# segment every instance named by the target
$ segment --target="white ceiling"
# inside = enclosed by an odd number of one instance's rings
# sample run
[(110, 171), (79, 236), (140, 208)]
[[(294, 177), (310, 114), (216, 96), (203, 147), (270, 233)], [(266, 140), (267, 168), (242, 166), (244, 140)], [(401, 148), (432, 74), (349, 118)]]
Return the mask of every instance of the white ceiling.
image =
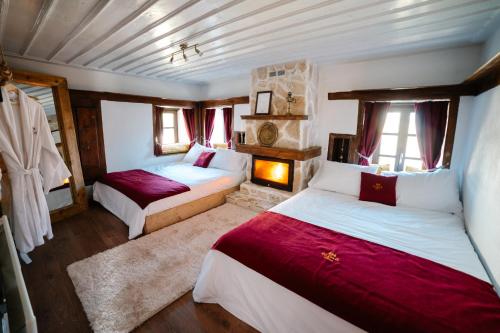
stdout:
[[(29, 0), (0, 0), (2, 12), (0, 19), (0, 39), (6, 54), (54, 63), (159, 79), (202, 83), (225, 77), (243, 74), (258, 66), (305, 58), (320, 63), (366, 59), (411, 52), (483, 42), (499, 22), (500, 0), (273, 0)], [(173, 64), (169, 63), (171, 53), (178, 50), (180, 42), (196, 43), (204, 54), (201, 58), (190, 49), (187, 63), (178, 56)]]

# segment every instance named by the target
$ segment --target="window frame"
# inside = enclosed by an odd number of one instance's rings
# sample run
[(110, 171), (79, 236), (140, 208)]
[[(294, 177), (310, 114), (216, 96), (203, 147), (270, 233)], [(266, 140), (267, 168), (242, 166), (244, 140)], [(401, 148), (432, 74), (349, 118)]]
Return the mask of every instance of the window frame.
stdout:
[(389, 155), (381, 154), (380, 151), (381, 144), (379, 144), (372, 157), (372, 164), (379, 164), (379, 157), (386, 157), (395, 159), (394, 171), (404, 171), (405, 160), (409, 159), (410, 160), (420, 161), (423, 168), (423, 163), (421, 158), (407, 157), (406, 152), (408, 137), (417, 137), (417, 134), (409, 134), (410, 113), (414, 112), (414, 103), (401, 102), (403, 103), (392, 103), (387, 113), (399, 113), (400, 115), (399, 126), (398, 133), (386, 133), (382, 132), (382, 135), (393, 135), (398, 138), (395, 155)]
[[(153, 105), (153, 133), (154, 155), (157, 156), (169, 155), (185, 153), (189, 150), (189, 144), (184, 150), (178, 142), (179, 141), (178, 128), (178, 113), (181, 107), (176, 108), (172, 106), (163, 106)], [(176, 143), (168, 144), (163, 144), (162, 140), (163, 134), (163, 130), (166, 128), (174, 128), (174, 135)], [(174, 116), (174, 127), (163, 127), (163, 113), (172, 113)], [(163, 148), (170, 145), (174, 149), (168, 150)]]

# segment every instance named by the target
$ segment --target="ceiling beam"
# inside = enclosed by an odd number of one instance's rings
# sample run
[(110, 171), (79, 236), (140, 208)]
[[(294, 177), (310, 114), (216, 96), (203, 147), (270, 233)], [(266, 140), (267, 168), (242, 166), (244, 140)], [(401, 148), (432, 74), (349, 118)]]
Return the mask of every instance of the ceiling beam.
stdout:
[[(388, 17), (388, 22), (379, 22), (357, 27), (334, 33), (335, 34), (350, 32), (374, 26), (383, 25), (388, 23), (392, 24), (420, 17), (429, 13), (428, 11), (412, 16), (399, 17), (395, 19), (390, 17), (400, 12), (420, 7), (429, 4), (426, 2), (408, 5), (404, 5), (398, 8), (394, 8), (388, 13), (380, 12), (363, 16), (353, 21), (336, 22), (332, 18), (348, 14), (353, 11), (363, 10), (370, 6), (378, 5), (386, 1), (373, 2), (369, 5), (358, 6), (339, 11), (334, 14), (328, 14), (303, 21), (291, 23), (277, 29), (270, 29), (263, 33), (259, 34), (259, 38), (266, 35), (272, 35), (279, 31), (291, 32), (288, 37), (299, 34), (304, 35), (308, 38), (313, 35), (312, 32), (323, 32), (327, 29), (339, 27), (346, 25), (350, 25), (353, 23), (366, 21), (373, 18), (382, 17)], [(224, 49), (225, 60), (227, 58), (227, 54), (235, 52), (235, 50), (228, 50), (227, 48), (241, 42), (251, 40), (255, 40), (254, 36), (251, 36), (203, 50), (205, 53), (219, 49)], [(300, 28), (301, 25), (316, 23), (323, 20), (334, 21), (332, 24), (309, 29), (307, 31), (301, 30), (293, 32), (294, 29)], [(165, 72), (178, 71), (183, 67), (187, 65), (181, 65), (174, 68), (169, 63), (160, 65), (167, 68), (156, 72), (156, 74)], [(200, 42), (198, 46), (203, 46), (220, 38)], [(267, 20), (269, 21), (250, 27), (252, 28), (261, 26), (264, 24), (275, 22), (277, 20)], [(219, 56), (221, 54), (217, 54), (202, 58), (202, 61)], [(286, 37), (271, 38), (270, 40), (278, 42)], [(253, 44), (246, 47), (251, 47), (262, 43)], [(153, 68), (146, 70), (138, 73), (145, 73)], [(244, 50), (243, 46), (236, 50)], [(433, 13), (440, 11), (440, 9), (436, 9)], [(161, 66), (154, 66), (155, 69)]]
[[(275, 50), (271, 53), (267, 52), (272, 48), (266, 48), (261, 53), (257, 54), (254, 53), (252, 57), (246, 57), (238, 60), (238, 66), (255, 68), (267, 65), (271, 62), (278, 56), (283, 53), (278, 50)], [(208, 68), (195, 71), (191, 73), (184, 73), (176, 75), (172, 77), (162, 75), (159, 77), (164, 77), (167, 79), (180, 79), (182, 80), (189, 77), (198, 76), (211, 72), (220, 72), (222, 68), (233, 67), (237, 67), (230, 63), (223, 63), (219, 62), (219, 65), (212, 66)], [(450, 37), (436, 37), (433, 33), (430, 37), (417, 41), (403, 41), (395, 46), (399, 47), (407, 45), (423, 45), (431, 45), (431, 49), (437, 46), (444, 46), (444, 43), (450, 42)], [(366, 44), (361, 48), (346, 51), (342, 55), (348, 58), (353, 54), (376, 50), (385, 50), (389, 47), (383, 44), (387, 41), (378, 39), (371, 44)], [(305, 51), (294, 50), (289, 52), (287, 56), (281, 58), (281, 63), (284, 63), (298, 59), (307, 58), (308, 54), (307, 50)], [(319, 54), (320, 57), (328, 57), (329, 62), (340, 59), (338, 54), (333, 57), (330, 50), (326, 48), (327, 49)], [(453, 38), (453, 42), (462, 41), (468, 37), (460, 33), (457, 37)], [(311, 60), (315, 60), (315, 58), (311, 58)]]
[(241, 3), (246, 0), (234, 0), (221, 6), (213, 9), (171, 30), (166, 33), (152, 39), (135, 47), (130, 50), (128, 50), (123, 54), (112, 59), (99, 66), (100, 68), (108, 66), (110, 64), (120, 60), (145, 48), (175, 33), (185, 29), (203, 20), (221, 12), (236, 5)]
[[(309, 7), (297, 9), (297, 10), (290, 12), (255, 23), (243, 28), (237, 29), (217, 36), (199, 43), (199, 46), (208, 44), (239, 33), (267, 24), (308, 12), (309, 11), (327, 6), (330, 6), (336, 3), (328, 0)], [(164, 55), (151, 60), (145, 63), (142, 63), (126, 70), (125, 72), (131, 72), (145, 66), (164, 60), (166, 55)], [(141, 57), (142, 59), (146, 57), (166, 51), (177, 44), (173, 43), (162, 49), (151, 52)], [(141, 74), (162, 66), (165, 66), (165, 63), (149, 67), (138, 72), (135, 74)], [(198, 37), (212, 30), (206, 29), (185, 38), (186, 39)], [(300, 22), (297, 22), (297, 25), (303, 24), (304, 21)], [(365, 8), (370, 6), (373, 4), (365, 5)], [(134, 59), (134, 61), (140, 59), (139, 57)]]
[(65, 61), (68, 64), (73, 62), (79, 58), (85, 55), (102, 44), (102, 43), (134, 21), (142, 15), (150, 8), (160, 0), (149, 0), (136, 10), (129, 15), (123, 19), (110, 30), (95, 40), (86, 47), (82, 49), (77, 53), (70, 58)]
[(55, 6), (54, 5), (58, 0), (43, 0), (41, 7), (29, 33), (29, 35), (25, 41), (19, 53), (23, 56), (27, 54), (37, 37), (41, 29), (47, 21), (49, 17), (51, 12)]
[(5, 26), (7, 21), (7, 17), (9, 6), (9, 0), (0, 0), (0, 44), (2, 44), (4, 34), (5, 30)]
[[(373, 33), (375, 27), (379, 26), (386, 31), (377, 31), (377, 38), (383, 35), (390, 35), (400, 30), (419, 29), (425, 28), (425, 33), (451, 28), (448, 26), (443, 26), (446, 22), (455, 20), (457, 18), (453, 18), (449, 20), (442, 20), (438, 22), (430, 23), (423, 25), (412, 25), (396, 29), (390, 28), (386, 29), (386, 23), (371, 24), (356, 28), (333, 32), (328, 32), (327, 27), (322, 27), (306, 30), (302, 30), (300, 33), (292, 32), (289, 35), (276, 37), (263, 41), (213, 55), (197, 61), (201, 63), (197, 66), (189, 68), (181, 68), (183, 65), (158, 71), (154, 74), (160, 77), (168, 76), (174, 74), (172, 77), (177, 73), (182, 73), (182, 75), (201, 69), (205, 69), (210, 65), (220, 65), (222, 60), (227, 63), (229, 60), (239, 59), (246, 56), (244, 51), (250, 48), (260, 47), (261, 50), (265, 50), (281, 48), (290, 43), (287, 39), (293, 39), (296, 44), (313, 40), (330, 38), (336, 35), (341, 35), (362, 29), (368, 30)], [(324, 34), (318, 36), (313, 33), (317, 31), (324, 31)], [(460, 27), (463, 22), (452, 24), (452, 27)], [(348, 43), (350, 38), (341, 37)], [(207, 63), (204, 61), (210, 58), (215, 58)], [(409, 20), (414, 19), (411, 17), (405, 19)], [(229, 55), (236, 52), (236, 54), (232, 56)], [(365, 39), (372, 41), (369, 37)], [(296, 39), (301, 36), (299, 41)], [(314, 35), (314, 38), (309, 37)], [(341, 40), (339, 37), (337, 40)]]
[[(207, 45), (210, 43), (218, 41), (236, 34), (244, 32), (267, 24), (271, 24), (281, 20), (305, 13), (309, 11), (336, 4), (339, 1), (325, 1), (309, 7), (299, 9), (289, 13), (270, 18), (264, 21), (253, 24), (247, 27), (235, 30), (198, 43), (199, 46)], [(264, 33), (257, 35), (260, 37), (265, 35), (272, 34), (278, 31), (286, 31), (293, 28), (298, 28), (302, 25), (318, 22), (327, 19), (331, 22), (333, 18), (352, 12), (381, 4), (392, 0), (379, 0), (360, 6), (350, 8), (336, 12), (304, 20), (299, 22), (295, 22), (276, 29), (269, 29)], [(232, 42), (216, 46), (209, 49), (203, 50), (205, 53), (214, 50), (220, 49), (248, 40), (255, 40), (255, 36), (250, 36)], [(163, 63), (165, 64), (154, 66), (139, 72), (140, 73), (144, 73), (162, 66), (169, 66), (165, 69), (160, 71), (161, 72), (170, 70), (172, 65)], [(150, 64), (165, 59), (165, 57), (160, 57), (147, 64)], [(218, 56), (219, 54), (205, 57), (204, 60)], [(146, 56), (162, 51), (160, 50), (147, 55)], [(183, 65), (175, 67), (176, 69), (185, 66)], [(342, 23), (345, 24), (349, 24), (353, 22)], [(137, 66), (130, 70), (139, 68)], [(403, 8), (408, 9), (408, 7)], [(180, 62), (181, 60), (176, 61)]]
[[(280, 0), (280, 1), (266, 5), (247, 13), (238, 16), (218, 24), (209, 26), (208, 28), (197, 32), (179, 40), (172, 43), (165, 47), (160, 50), (157, 49), (149, 53), (132, 59), (126, 62), (121, 64), (112, 70), (116, 70), (124, 67), (146, 57), (150, 56), (169, 49), (173, 47), (182, 43), (187, 42), (207, 33), (225, 26), (251, 17), (265, 12), (272, 9), (291, 3), (296, 0)], [(163, 34), (165, 35), (159, 36), (152, 41), (146, 43), (145, 47), (150, 45), (155, 42), (168, 36), (168, 34)]]
[(130, 43), (144, 34), (148, 32), (177, 15), (188, 8), (199, 2), (201, 0), (191, 0), (174, 10), (170, 12), (165, 16), (142, 29), (138, 32), (129, 37), (103, 52), (94, 57), (90, 60), (83, 64), (85, 67), (108, 55), (118, 49)]
[(62, 50), (65, 47), (81, 34), (92, 22), (95, 19), (99, 16), (106, 7), (110, 4), (111, 0), (99, 0), (91, 10), (87, 14), (82, 20), (58, 45), (49, 55), (46, 59), (50, 61), (56, 57)]

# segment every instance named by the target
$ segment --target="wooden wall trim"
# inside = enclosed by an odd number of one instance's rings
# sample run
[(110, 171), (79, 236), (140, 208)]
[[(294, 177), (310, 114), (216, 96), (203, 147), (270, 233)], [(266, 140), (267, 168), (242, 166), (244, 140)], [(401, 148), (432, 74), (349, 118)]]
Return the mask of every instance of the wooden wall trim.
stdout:
[(407, 100), (418, 99), (450, 99), (461, 96), (476, 96), (500, 84), (500, 52), (482, 66), (464, 81), (459, 84), (449, 85), (431, 86), (412, 88), (397, 88), (358, 90), (328, 93), (328, 100), (350, 100), (355, 99), (373, 101)]
[(456, 96), (451, 98), (449, 103), (448, 112), (448, 117), (444, 142), (443, 156), (442, 165), (447, 168), (449, 168), (451, 164), (456, 127), (460, 97)]
[(465, 86), (476, 96), (499, 85), (500, 83), (500, 51), (499, 53), (482, 66), (477, 70), (468, 78), (461, 84)]
[(115, 101), (120, 102), (139, 103), (159, 105), (166, 106), (176, 106), (194, 108), (198, 105), (196, 101), (186, 100), (169, 99), (157, 97), (149, 96), (144, 96), (127, 94), (106, 92), (99, 92), (82, 90), (78, 90), (70, 89), (71, 93), (76, 96), (79, 95), (85, 96), (86, 99)]
[(233, 97), (225, 99), (221, 99), (211, 100), (200, 101), (201, 107), (202, 108), (214, 107), (221, 106), (229, 105), (233, 106), (236, 104), (249, 104), (249, 96), (241, 96), (239, 97)]
[(448, 99), (453, 96), (468, 95), (473, 95), (461, 85), (444, 85), (442, 86), (436, 86), (412, 88), (377, 89), (369, 90), (358, 90), (342, 92), (334, 92), (328, 93), (328, 100), (352, 100), (354, 99), (370, 101), (382, 101), (401, 100), (424, 99)]

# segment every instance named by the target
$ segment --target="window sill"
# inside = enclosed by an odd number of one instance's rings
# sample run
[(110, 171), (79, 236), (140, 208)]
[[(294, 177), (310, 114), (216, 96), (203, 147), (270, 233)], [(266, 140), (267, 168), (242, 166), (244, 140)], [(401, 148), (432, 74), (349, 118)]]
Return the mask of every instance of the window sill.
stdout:
[(161, 147), (161, 153), (156, 156), (174, 155), (187, 153), (189, 150), (189, 144), (173, 144), (171, 145), (166, 145)]

